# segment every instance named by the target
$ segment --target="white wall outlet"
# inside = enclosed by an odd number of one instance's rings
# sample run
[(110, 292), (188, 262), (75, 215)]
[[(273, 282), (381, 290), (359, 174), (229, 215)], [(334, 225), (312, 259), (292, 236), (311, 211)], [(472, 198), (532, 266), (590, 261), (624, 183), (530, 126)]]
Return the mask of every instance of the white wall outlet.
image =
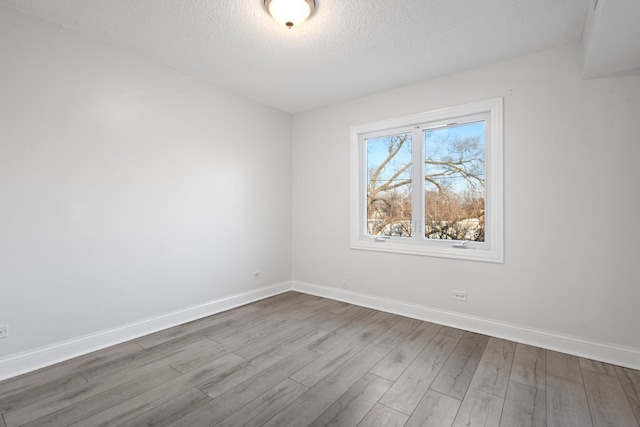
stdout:
[(252, 279), (255, 280), (261, 278), (262, 275), (261, 271), (257, 270), (252, 273)]
[(0, 339), (9, 337), (8, 336), (8, 325), (0, 325)]
[(459, 291), (453, 290), (452, 293), (452, 298), (453, 300), (464, 301), (466, 302), (467, 300), (467, 292), (465, 291)]
[(349, 281), (348, 276), (343, 276), (342, 279), (342, 288), (347, 289), (348, 289), (349, 285)]

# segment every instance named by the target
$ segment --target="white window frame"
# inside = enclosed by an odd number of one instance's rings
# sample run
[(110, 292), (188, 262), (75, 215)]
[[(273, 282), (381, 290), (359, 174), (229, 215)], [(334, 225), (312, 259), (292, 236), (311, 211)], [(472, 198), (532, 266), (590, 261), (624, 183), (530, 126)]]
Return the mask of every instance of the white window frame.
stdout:
[[(354, 249), (449, 258), (500, 263), (504, 263), (503, 219), (503, 97), (391, 119), (353, 126), (351, 128), (350, 156), (351, 168), (350, 186), (351, 196), (351, 248)], [(367, 181), (366, 144), (365, 139), (388, 132), (402, 131), (402, 128), (415, 128), (420, 125), (420, 131), (449, 124), (468, 117), (482, 115), (487, 117), (485, 121), (485, 242), (464, 242), (456, 240), (425, 239), (422, 235), (424, 226), (424, 198), (423, 184), (414, 185), (414, 203), (420, 203), (422, 218), (412, 218), (414, 226), (414, 237), (375, 237), (367, 234)], [(424, 182), (424, 161), (414, 156), (414, 183)]]

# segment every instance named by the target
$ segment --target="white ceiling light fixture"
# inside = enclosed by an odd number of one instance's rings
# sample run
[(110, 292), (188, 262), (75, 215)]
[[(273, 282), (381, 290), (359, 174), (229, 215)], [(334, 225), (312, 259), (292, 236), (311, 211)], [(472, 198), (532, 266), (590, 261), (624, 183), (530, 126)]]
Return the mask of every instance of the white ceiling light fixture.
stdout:
[(279, 23), (289, 28), (296, 27), (306, 21), (313, 12), (315, 8), (315, 0), (264, 0), (265, 6), (274, 19)]

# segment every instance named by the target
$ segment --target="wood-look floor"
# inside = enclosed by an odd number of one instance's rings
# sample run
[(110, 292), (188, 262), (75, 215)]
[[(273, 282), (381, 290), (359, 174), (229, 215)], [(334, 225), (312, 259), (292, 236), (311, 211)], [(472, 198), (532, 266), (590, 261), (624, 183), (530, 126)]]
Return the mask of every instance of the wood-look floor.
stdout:
[(289, 292), (135, 340), (0, 383), (0, 427), (29, 426), (326, 426), (578, 426), (637, 426), (640, 419), (640, 372), (542, 349), (299, 293)]

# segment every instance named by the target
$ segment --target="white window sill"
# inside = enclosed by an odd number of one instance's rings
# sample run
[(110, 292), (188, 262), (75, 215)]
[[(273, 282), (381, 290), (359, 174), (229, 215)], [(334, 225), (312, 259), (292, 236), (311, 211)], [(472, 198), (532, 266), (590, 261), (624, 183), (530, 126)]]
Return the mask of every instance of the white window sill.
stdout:
[(351, 248), (357, 250), (363, 250), (392, 253), (425, 256), (463, 260), (498, 263), (504, 263), (503, 253), (498, 251), (493, 251), (489, 248), (475, 247), (457, 248), (453, 247), (453, 241), (449, 242), (433, 242), (433, 245), (419, 245), (408, 243), (404, 243), (390, 239), (385, 241), (359, 240), (351, 243)]

